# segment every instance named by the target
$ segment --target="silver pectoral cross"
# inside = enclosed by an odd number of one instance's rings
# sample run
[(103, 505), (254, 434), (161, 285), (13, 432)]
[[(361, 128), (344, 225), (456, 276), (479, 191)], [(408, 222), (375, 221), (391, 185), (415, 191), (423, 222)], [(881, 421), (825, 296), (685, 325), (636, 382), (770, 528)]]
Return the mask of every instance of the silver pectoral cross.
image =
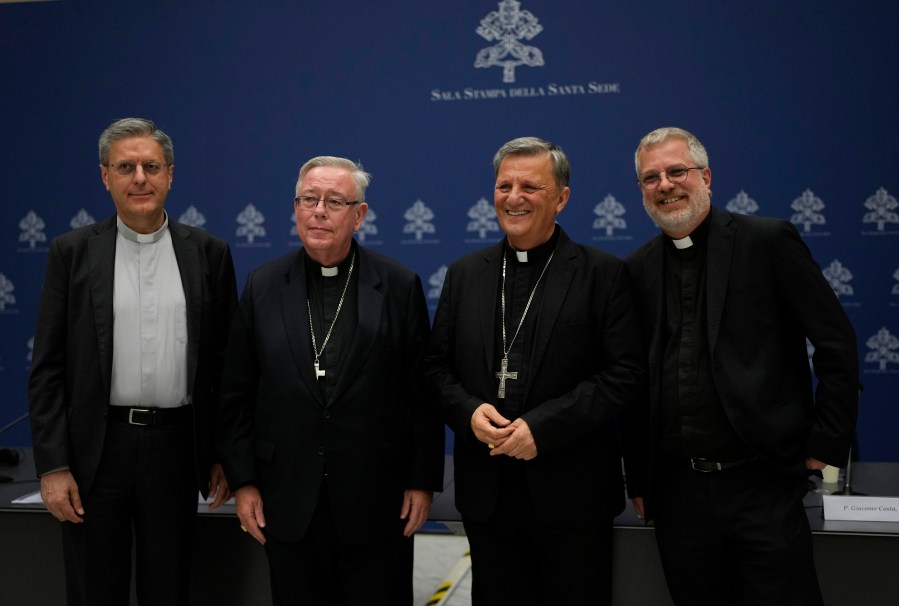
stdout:
[(508, 372), (508, 358), (504, 357), (501, 361), (501, 370), (494, 375), (500, 380), (499, 384), (498, 393), (498, 398), (505, 398), (506, 386), (506, 380), (518, 380), (518, 372)]
[(314, 367), (316, 379), (320, 378), (325, 376), (326, 372), (325, 370), (320, 369), (320, 363), (318, 359), (314, 359)]

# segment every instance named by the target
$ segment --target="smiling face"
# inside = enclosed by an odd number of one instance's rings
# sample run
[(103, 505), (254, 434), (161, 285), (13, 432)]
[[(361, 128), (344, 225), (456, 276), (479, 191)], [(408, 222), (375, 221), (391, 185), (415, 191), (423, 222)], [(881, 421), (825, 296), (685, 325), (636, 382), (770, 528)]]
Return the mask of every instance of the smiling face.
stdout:
[[(339, 211), (329, 209), (327, 204), (320, 202), (315, 208), (309, 209), (295, 203), (297, 231), (307, 253), (322, 266), (331, 267), (338, 265), (348, 254), (351, 246), (352, 234), (359, 229), (367, 211), (367, 206), (365, 202), (345, 207)], [(345, 169), (328, 166), (320, 166), (311, 169), (305, 174), (296, 192), (297, 196), (313, 196), (317, 198), (341, 198), (346, 201), (356, 201), (357, 187), (351, 173)]]
[(553, 175), (550, 154), (544, 153), (535, 156), (509, 155), (502, 160), (497, 173), (494, 195), (496, 214), (510, 245), (517, 250), (529, 250), (549, 240), (554, 231), (556, 217), (566, 205), (571, 191), (568, 187), (560, 188)]
[[(136, 136), (111, 141), (108, 160), (109, 166), (100, 165), (102, 181), (112, 197), (118, 215), (126, 226), (139, 233), (152, 233), (161, 227), (164, 221), (164, 204), (173, 180), (173, 165), (165, 166), (165, 159), (162, 146), (149, 136)], [(133, 162), (137, 167), (131, 175), (119, 175), (111, 166), (123, 161)], [(143, 168), (143, 163), (153, 162), (163, 165), (163, 169), (156, 175), (147, 175)]]
[[(711, 172), (709, 168), (688, 171), (687, 177), (682, 183), (672, 183), (665, 174), (660, 174), (660, 183), (655, 189), (642, 189), (644, 208), (651, 219), (667, 236), (677, 239), (687, 236), (702, 222), (709, 212), (711, 192), (710, 188)], [(639, 153), (640, 174), (644, 175), (651, 172), (663, 173), (670, 167), (677, 165), (696, 167), (696, 163), (690, 156), (688, 144), (685, 140), (678, 138), (671, 138), (656, 145), (646, 148)]]

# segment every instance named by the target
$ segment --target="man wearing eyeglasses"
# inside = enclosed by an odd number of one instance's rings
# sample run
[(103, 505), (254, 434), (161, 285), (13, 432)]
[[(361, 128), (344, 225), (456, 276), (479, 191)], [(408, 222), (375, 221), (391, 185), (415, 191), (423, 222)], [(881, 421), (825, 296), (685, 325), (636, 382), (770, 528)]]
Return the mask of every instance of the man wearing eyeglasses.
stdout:
[(213, 454), (215, 399), (228, 327), (237, 302), (234, 270), (228, 245), (204, 231), (171, 221), (163, 208), (173, 180), (173, 141), (150, 120), (129, 117), (112, 123), (99, 137), (100, 176), (115, 205), (114, 218), (64, 234), (51, 242), (35, 336), (29, 394), (34, 456), (45, 506), (62, 523), (68, 605), (129, 604), (133, 535), (137, 554), (136, 586), (141, 606), (186, 604), (189, 596), (189, 577), (198, 492), (213, 498), (212, 509), (231, 496), (224, 475)]
[[(711, 207), (711, 171), (706, 150), (694, 135), (679, 128), (661, 128), (646, 135), (636, 149), (635, 162), (645, 210), (662, 232), (628, 256), (650, 355), (650, 403), (644, 410), (650, 421), (635, 419), (628, 445), (642, 445), (648, 430), (649, 453), (630, 448), (647, 470), (627, 480), (637, 511), (654, 520), (662, 563), (671, 594), (678, 605), (761, 604), (823, 604), (812, 555), (812, 539), (803, 503), (809, 473), (846, 462), (855, 426), (859, 383), (855, 334), (846, 314), (794, 226), (788, 221), (732, 213)], [(806, 340), (815, 348), (812, 361), (818, 384), (813, 395)]]
[(225, 469), (235, 493), (241, 529), (266, 547), (274, 604), (342, 604), (411, 605), (413, 534), (427, 519), (434, 490), (442, 490), (444, 427), (421, 391), (421, 361), (429, 331), (428, 314), (420, 277), (389, 258), (361, 247), (351, 236), (361, 225), (369, 206), (364, 199), (370, 176), (349, 159), (321, 155), (306, 162), (300, 170), (294, 201), (297, 229), (304, 248), (257, 268), (248, 278), (239, 305), (227, 353), (221, 399), (219, 442)]

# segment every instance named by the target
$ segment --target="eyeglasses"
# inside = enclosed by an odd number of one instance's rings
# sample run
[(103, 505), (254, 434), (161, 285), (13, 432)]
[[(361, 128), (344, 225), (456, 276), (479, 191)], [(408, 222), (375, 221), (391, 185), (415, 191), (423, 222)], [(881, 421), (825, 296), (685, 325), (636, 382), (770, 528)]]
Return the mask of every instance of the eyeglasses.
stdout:
[(294, 198), (295, 203), (301, 206), (302, 208), (311, 210), (316, 208), (320, 202), (323, 202), (329, 210), (336, 211), (340, 211), (349, 206), (359, 204), (358, 200), (349, 201), (336, 197), (322, 198), (311, 196), (299, 196)]
[(665, 174), (668, 180), (672, 183), (681, 183), (686, 180), (691, 170), (702, 170), (707, 167), (688, 167), (684, 165), (675, 165), (667, 168), (665, 171), (644, 173), (638, 177), (638, 182), (643, 190), (651, 190), (657, 188), (661, 182), (661, 175)]
[(152, 161), (138, 163), (130, 161), (120, 161), (112, 164), (107, 164), (107, 166), (113, 169), (119, 176), (127, 176), (133, 174), (139, 164), (146, 175), (153, 176), (158, 175), (169, 164)]

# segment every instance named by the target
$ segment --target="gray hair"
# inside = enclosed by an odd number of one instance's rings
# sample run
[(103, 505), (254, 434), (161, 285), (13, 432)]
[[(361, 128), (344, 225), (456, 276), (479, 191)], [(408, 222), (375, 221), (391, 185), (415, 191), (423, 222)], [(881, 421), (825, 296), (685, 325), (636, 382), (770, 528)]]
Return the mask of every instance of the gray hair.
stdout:
[(535, 137), (521, 137), (510, 141), (503, 145), (496, 153), (493, 159), (493, 164), (496, 176), (498, 174), (501, 163), (507, 156), (537, 156), (545, 153), (549, 155), (552, 165), (552, 172), (557, 184), (560, 189), (568, 187), (570, 179), (570, 165), (567, 157), (560, 147), (548, 141)]
[(691, 133), (683, 129), (675, 127), (664, 127), (655, 130), (647, 134), (640, 142), (635, 152), (635, 166), (638, 177), (641, 171), (639, 156), (642, 151), (671, 139), (680, 139), (685, 141), (688, 146), (690, 158), (698, 165), (702, 167), (709, 167), (707, 151), (700, 141)]
[(318, 156), (309, 160), (301, 167), (296, 185), (296, 189), (298, 194), (303, 179), (310, 170), (320, 167), (330, 167), (349, 171), (356, 185), (356, 197), (358, 201), (365, 202), (365, 192), (371, 180), (371, 175), (363, 170), (361, 165), (345, 158), (330, 156)]
[(99, 140), (99, 160), (101, 165), (108, 165), (111, 142), (118, 140), (132, 137), (149, 136), (161, 146), (166, 164), (170, 165), (174, 164), (173, 144), (171, 138), (161, 130), (157, 128), (153, 121), (141, 118), (125, 118), (116, 121), (109, 125), (101, 134)]

